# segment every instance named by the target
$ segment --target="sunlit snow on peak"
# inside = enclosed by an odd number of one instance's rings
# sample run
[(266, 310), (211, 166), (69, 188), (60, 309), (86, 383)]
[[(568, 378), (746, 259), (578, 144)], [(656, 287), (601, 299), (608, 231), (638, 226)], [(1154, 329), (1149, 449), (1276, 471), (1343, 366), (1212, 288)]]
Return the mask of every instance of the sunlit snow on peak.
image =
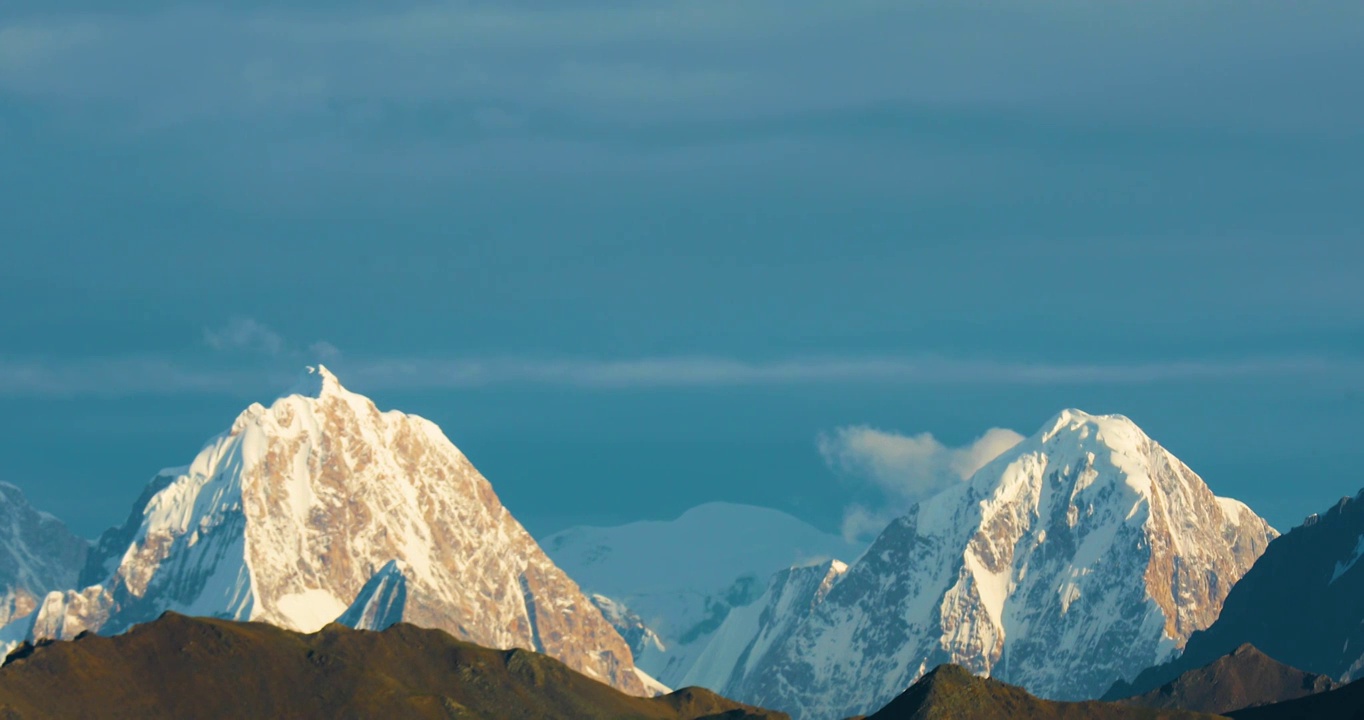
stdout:
[(1116, 443), (1127, 444), (1138, 443), (1149, 438), (1134, 422), (1125, 416), (1117, 414), (1096, 415), (1072, 408), (1063, 410), (1042, 427), (1041, 441), (1045, 443), (1062, 434), (1071, 434), (1081, 441), (1095, 440), (1112, 446)]

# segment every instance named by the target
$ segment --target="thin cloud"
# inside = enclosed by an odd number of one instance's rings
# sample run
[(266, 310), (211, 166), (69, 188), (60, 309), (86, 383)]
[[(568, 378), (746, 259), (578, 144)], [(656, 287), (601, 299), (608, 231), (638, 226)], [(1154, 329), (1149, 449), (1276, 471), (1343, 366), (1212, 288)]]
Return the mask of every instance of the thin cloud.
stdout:
[[(432, 103), (550, 107), (628, 126), (641, 118), (715, 120), (905, 103), (945, 106), (1023, 106), (1040, 112), (1105, 113), (1109, 120), (1186, 123), (1245, 126), (1270, 124), (1351, 129), (1347, 114), (1291, 102), (1302, 84), (1265, 83), (1260, 72), (1227, 72), (1232, 68), (1289, 68), (1295, 76), (1316, 78), (1358, 57), (1351, 22), (1359, 13), (1348, 2), (1288, 7), (1273, 3), (1219, 3), (1192, 14), (1178, 2), (1115, 3), (1097, 9), (1069, 2), (960, 3), (934, 8), (869, 0), (843, 2), (757, 0), (744, 3), (713, 2), (638, 4), (587, 2), (534, 6), (479, 3), (431, 3), (361, 6), (321, 11), (249, 3), (220, 8), (195, 2), (151, 11), (64, 13), (57, 4), (7, 19), (0, 12), (0, 88), (40, 97), (111, 100), (162, 122), (220, 122), (224, 117), (317, 116), (349, 102)], [(1353, 101), (1319, 94), (1314, 98), (1341, 111)], [(1178, 102), (1152, 103), (1156, 88)], [(1282, 52), (1283, 47), (1312, 47), (1315, 54)]]
[(194, 369), (170, 360), (146, 357), (117, 358), (68, 361), (15, 360), (0, 358), (0, 396), (13, 397), (65, 398), (74, 397), (119, 397), (143, 395), (211, 394), (238, 394), (245, 388), (259, 387), (262, 375), (257, 371), (214, 368)]
[(335, 361), (341, 357), (341, 351), (333, 344), (324, 340), (315, 341), (304, 348), (297, 347), (272, 328), (252, 318), (239, 316), (216, 328), (204, 328), (202, 333), (204, 344), (215, 351), (233, 353), (238, 353), (291, 360), (300, 363), (312, 361)]
[[(1322, 378), (1356, 387), (1364, 372), (1364, 361), (1311, 357), (1108, 364), (1018, 363), (930, 358), (798, 358), (763, 362), (711, 357), (666, 357), (629, 360), (553, 360), (514, 358), (422, 359), (367, 359), (344, 357), (330, 343), (318, 342), (305, 351), (286, 350), (277, 355), (257, 356), (269, 361), (269, 368), (225, 367), (160, 357), (132, 357), (67, 360), (0, 357), (0, 396), (27, 397), (209, 393), (244, 394), (275, 391), (288, 385), (301, 365), (319, 360), (331, 362), (343, 381), (361, 392), (542, 386), (596, 391), (825, 384), (1071, 386), (1082, 385), (1138, 385), (1192, 381), (1214, 382), (1271, 378)], [(273, 347), (255, 337), (253, 347)]]
[(816, 443), (829, 468), (869, 486), (877, 497), (874, 504), (857, 503), (846, 508), (842, 529), (847, 540), (858, 540), (878, 533), (893, 519), (903, 514), (916, 503), (970, 478), (978, 470), (1024, 439), (1021, 434), (1005, 428), (992, 428), (970, 444), (960, 447), (948, 447), (927, 432), (911, 436), (864, 426), (848, 426), (821, 435)]
[(238, 317), (232, 319), (224, 326), (217, 328), (204, 328), (203, 333), (204, 343), (215, 350), (257, 352), (276, 357), (284, 350), (284, 339), (274, 330), (251, 318)]
[(318, 341), (311, 344), (308, 349), (309, 354), (321, 361), (335, 361), (341, 357), (341, 351), (334, 345), (326, 341)]
[(1194, 380), (1226, 380), (1242, 378), (1326, 374), (1345, 368), (1357, 368), (1360, 363), (1308, 357), (1111, 364), (1018, 363), (930, 358), (802, 358), (760, 362), (711, 357), (665, 357), (633, 360), (528, 360), (522, 359), (377, 361), (346, 366), (348, 371), (367, 385), (386, 388), (454, 388), (507, 384), (533, 384), (602, 389), (846, 383), (1065, 385), (1137, 384)]

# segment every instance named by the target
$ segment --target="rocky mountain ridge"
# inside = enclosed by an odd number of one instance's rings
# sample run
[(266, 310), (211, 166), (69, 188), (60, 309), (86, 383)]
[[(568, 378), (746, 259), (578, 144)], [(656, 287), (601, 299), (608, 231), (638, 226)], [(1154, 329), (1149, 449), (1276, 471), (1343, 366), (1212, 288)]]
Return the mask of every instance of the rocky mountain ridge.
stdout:
[(1252, 646), (1247, 644), (1203, 667), (1188, 671), (1166, 684), (1142, 695), (1121, 700), (1125, 704), (1156, 708), (1193, 710), (1215, 714), (1223, 714), (1248, 708), (1284, 702), (1335, 689), (1339, 685), (1329, 677), (1305, 672), (1276, 661)]
[(332, 623), (309, 635), (262, 623), (245, 623), (168, 614), (119, 636), (83, 635), (75, 640), (25, 646), (11, 655), (0, 673), (0, 716), (9, 720), (67, 720), (71, 718), (99, 718), (107, 720), (224, 720), (242, 718), (402, 718), (406, 720), (621, 720), (788, 720), (785, 715), (736, 703), (701, 689), (686, 689), (657, 698), (633, 697), (577, 672), (551, 657), (523, 649), (495, 650), (456, 640), (446, 632), (400, 623), (380, 632), (363, 632)]

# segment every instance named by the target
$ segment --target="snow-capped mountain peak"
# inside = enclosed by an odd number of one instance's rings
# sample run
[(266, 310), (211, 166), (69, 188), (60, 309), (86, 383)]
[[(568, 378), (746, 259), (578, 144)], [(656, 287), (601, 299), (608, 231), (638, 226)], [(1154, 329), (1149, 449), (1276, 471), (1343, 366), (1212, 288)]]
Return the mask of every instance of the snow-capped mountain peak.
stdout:
[(306, 398), (319, 399), (327, 395), (353, 395), (344, 388), (337, 377), (327, 368), (321, 364), (306, 367), (295, 384), (285, 396), (297, 396)]
[(1217, 498), (1196, 474), (1125, 417), (1066, 410), (962, 483), (926, 500), (890, 525), (805, 619), (766, 652), (766, 657), (718, 689), (738, 699), (792, 712), (797, 717), (840, 717), (874, 710), (939, 663), (953, 662), (1059, 700), (1098, 696), (1114, 681), (1171, 657), (1193, 632), (1212, 624), (1230, 587), (1256, 560), (1276, 532), (1241, 503)]
[[(235, 419), (228, 432), (211, 439), (188, 466), (153, 480), (124, 527), (107, 532), (89, 566), (89, 588), (48, 597), (33, 623), (36, 637), (70, 637), (86, 629), (115, 633), (172, 609), (183, 614), (257, 620), (311, 633), (354, 609), (358, 622), (390, 622), (401, 597), (401, 619), (491, 647), (521, 647), (551, 654), (579, 671), (632, 692), (645, 693), (626, 643), (499, 501), (490, 484), (432, 422), (396, 411), (382, 412), (366, 397), (349, 391), (324, 367), (316, 366), (298, 389), (265, 406), (253, 403)], [(377, 604), (356, 608), (357, 596), (368, 588)]]
[(1074, 434), (1080, 440), (1086, 440), (1101, 433), (1105, 436), (1102, 441), (1112, 444), (1124, 444), (1129, 445), (1149, 438), (1134, 422), (1124, 415), (1116, 414), (1095, 415), (1075, 408), (1068, 408), (1060, 412), (1043, 426), (1048, 429), (1041, 433), (1044, 442), (1064, 433)]

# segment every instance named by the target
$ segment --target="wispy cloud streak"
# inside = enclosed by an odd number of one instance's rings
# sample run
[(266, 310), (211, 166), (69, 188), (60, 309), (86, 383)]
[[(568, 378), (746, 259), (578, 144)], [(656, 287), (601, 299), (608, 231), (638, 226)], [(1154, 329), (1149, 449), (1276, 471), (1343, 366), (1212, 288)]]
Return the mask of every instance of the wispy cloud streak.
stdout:
[[(345, 383), (361, 391), (465, 389), (491, 387), (543, 387), (603, 391), (826, 384), (1071, 386), (1076, 385), (1138, 385), (1191, 381), (1214, 382), (1250, 379), (1337, 378), (1353, 387), (1364, 374), (1364, 360), (1303, 356), (1134, 363), (1031, 363), (935, 358), (792, 358), (764, 362), (715, 357), (661, 357), (625, 360), (495, 358), (345, 359), (336, 368)], [(132, 396), (139, 395), (251, 393), (288, 386), (293, 372), (278, 369), (206, 366), (154, 356), (56, 361), (0, 358), (0, 397)]]

